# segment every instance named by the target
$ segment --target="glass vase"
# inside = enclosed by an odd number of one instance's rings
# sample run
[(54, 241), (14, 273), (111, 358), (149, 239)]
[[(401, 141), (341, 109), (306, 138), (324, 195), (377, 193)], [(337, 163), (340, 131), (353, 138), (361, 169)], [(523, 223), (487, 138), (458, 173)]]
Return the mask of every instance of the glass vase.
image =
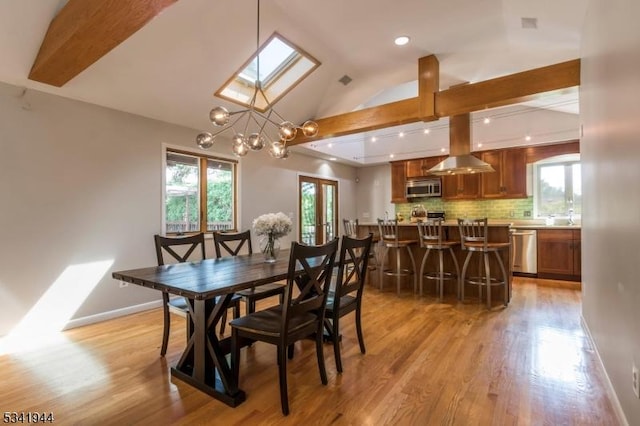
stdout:
[(272, 263), (276, 262), (280, 249), (279, 239), (274, 237), (272, 234), (269, 234), (260, 239), (260, 249), (264, 256), (264, 260), (268, 263)]

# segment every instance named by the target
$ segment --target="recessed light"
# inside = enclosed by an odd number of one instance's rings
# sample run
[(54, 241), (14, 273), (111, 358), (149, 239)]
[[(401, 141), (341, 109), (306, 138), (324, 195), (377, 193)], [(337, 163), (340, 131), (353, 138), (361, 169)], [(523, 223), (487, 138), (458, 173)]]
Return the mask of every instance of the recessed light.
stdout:
[(329, 160), (331, 161), (335, 161), (338, 159), (335, 157), (330, 157)]
[(398, 36), (394, 41), (395, 44), (399, 46), (402, 46), (407, 44), (410, 40), (411, 39), (407, 36)]
[(389, 156), (390, 158), (394, 158), (396, 156), (394, 154), (390, 154)]
[(430, 129), (424, 129), (424, 134), (429, 134), (430, 133)]
[(485, 117), (483, 121), (485, 125), (486, 124), (488, 124), (492, 121), (491, 120), (489, 117)]
[(332, 143), (330, 143), (326, 146), (329, 148), (332, 148), (333, 144), (332, 146)]
[(402, 137), (400, 138), (404, 137), (404, 132), (399, 132), (399, 137)]
[(531, 140), (531, 136), (530, 135), (526, 135), (525, 138), (526, 141), (530, 141)]
[(444, 147), (439, 150), (443, 153), (447, 151), (446, 150)]
[(371, 138), (371, 142), (376, 142), (377, 138), (375, 136)]

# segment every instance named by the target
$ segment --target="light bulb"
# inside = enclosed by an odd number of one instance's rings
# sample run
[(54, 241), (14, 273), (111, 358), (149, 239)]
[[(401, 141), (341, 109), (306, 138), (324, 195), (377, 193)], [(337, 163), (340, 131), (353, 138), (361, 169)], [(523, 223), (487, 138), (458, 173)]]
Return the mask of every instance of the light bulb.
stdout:
[(212, 147), (215, 139), (215, 136), (208, 132), (204, 132), (197, 135), (196, 140), (198, 146), (202, 149), (208, 149)]
[(221, 127), (226, 125), (229, 121), (230, 116), (229, 112), (226, 108), (220, 106), (213, 108), (210, 112), (210, 121), (216, 126)]

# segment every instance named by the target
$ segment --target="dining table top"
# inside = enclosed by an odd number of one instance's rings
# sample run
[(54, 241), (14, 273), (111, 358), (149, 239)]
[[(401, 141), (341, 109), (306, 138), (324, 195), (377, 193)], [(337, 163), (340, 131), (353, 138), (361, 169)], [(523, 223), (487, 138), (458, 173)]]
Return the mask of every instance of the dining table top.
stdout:
[(287, 278), (290, 250), (282, 250), (274, 263), (266, 263), (263, 253), (257, 253), (180, 263), (113, 272), (112, 277), (117, 280), (159, 290), (197, 300), (204, 300), (235, 292), (260, 285), (282, 280)]

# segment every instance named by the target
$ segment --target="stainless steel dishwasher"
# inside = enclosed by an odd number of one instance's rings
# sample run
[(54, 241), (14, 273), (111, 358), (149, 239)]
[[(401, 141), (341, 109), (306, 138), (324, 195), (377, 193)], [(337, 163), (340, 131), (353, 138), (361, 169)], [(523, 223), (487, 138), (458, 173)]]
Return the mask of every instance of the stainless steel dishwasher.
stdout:
[(515, 229), (511, 232), (512, 244), (512, 271), (517, 273), (526, 274), (537, 274), (537, 239), (536, 230), (520, 229)]

